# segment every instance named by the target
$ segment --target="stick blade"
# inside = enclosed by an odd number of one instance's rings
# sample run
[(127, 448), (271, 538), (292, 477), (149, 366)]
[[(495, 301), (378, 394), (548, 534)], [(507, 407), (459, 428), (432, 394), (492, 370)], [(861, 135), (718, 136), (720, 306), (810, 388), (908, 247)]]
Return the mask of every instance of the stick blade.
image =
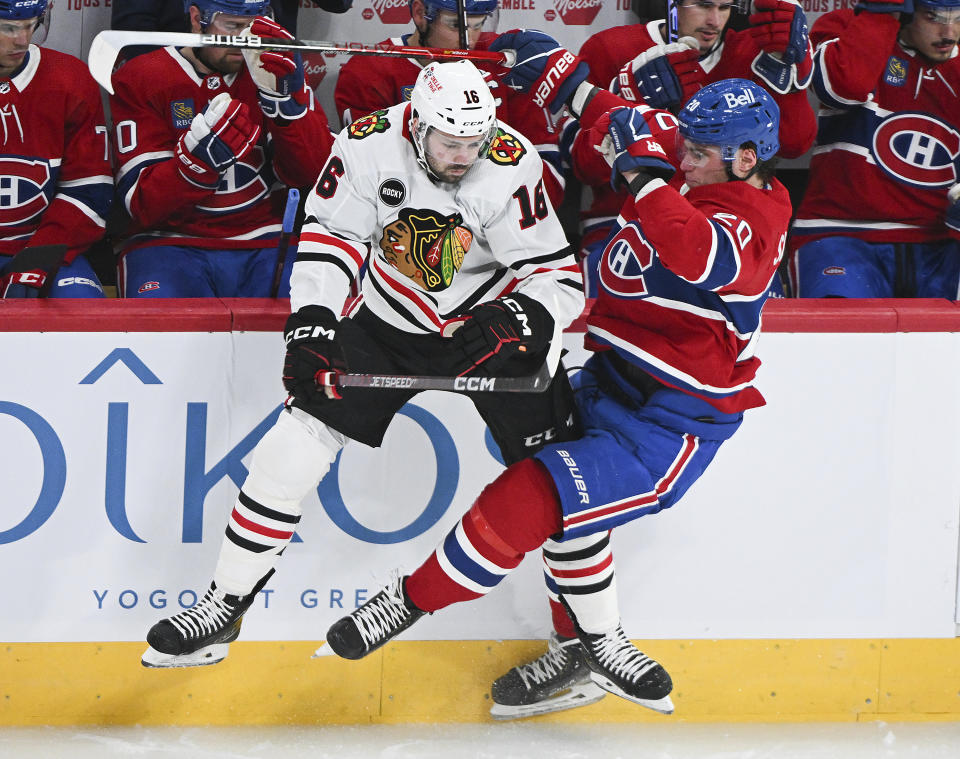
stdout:
[(88, 55), (88, 68), (95, 81), (112, 95), (114, 91), (112, 84), (112, 72), (121, 48), (115, 44), (117, 39), (111, 34), (111, 30), (104, 30), (97, 34), (93, 40)]
[(89, 70), (95, 81), (112, 95), (114, 91), (112, 83), (112, 74), (121, 49), (130, 45), (179, 46), (188, 47), (202, 44), (202, 35), (182, 32), (148, 32), (124, 30), (103, 30), (96, 35), (92, 41), (87, 60)]

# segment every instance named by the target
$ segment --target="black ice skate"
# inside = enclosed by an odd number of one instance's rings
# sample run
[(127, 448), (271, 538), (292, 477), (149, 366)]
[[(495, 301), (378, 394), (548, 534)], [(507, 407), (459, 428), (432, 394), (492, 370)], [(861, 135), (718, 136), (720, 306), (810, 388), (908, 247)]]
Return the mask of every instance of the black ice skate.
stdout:
[(348, 659), (360, 659), (383, 645), (416, 622), (426, 613), (416, 608), (406, 595), (404, 585), (405, 578), (397, 577), (392, 583), (350, 614), (340, 619), (329, 628), (326, 637), (327, 644), (338, 656)]
[(578, 707), (593, 703), (605, 697), (606, 692), (591, 680), (591, 671), (586, 663), (581, 643), (577, 638), (563, 640), (555, 633), (551, 633), (548, 643), (548, 651), (534, 661), (515, 667), (494, 682), (490, 692), (494, 703), (490, 712), (494, 719), (505, 720), (539, 715)]
[(590, 634), (577, 628), (587, 664), (592, 671), (592, 680), (605, 690), (635, 703), (665, 714), (673, 713), (673, 704), (668, 694), (673, 690), (670, 676), (660, 664), (637, 649), (625, 635), (619, 624), (615, 630), (605, 634)]
[(156, 623), (147, 634), (147, 641), (150, 646), (141, 658), (142, 666), (159, 668), (200, 666), (215, 664), (221, 661), (227, 656), (229, 644), (239, 636), (243, 615), (252, 603), (260, 589), (265, 585), (268, 575), (246, 596), (226, 595), (213, 584), (197, 604), (185, 611)]

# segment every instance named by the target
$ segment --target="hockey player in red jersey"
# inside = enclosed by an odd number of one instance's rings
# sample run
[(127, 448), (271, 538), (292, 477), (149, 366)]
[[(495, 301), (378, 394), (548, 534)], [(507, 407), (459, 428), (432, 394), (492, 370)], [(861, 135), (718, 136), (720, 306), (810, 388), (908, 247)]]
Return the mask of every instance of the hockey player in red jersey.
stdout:
[[(756, 0), (748, 28), (738, 31), (727, 28), (733, 13), (741, 12), (738, 4), (729, 0), (676, 0), (677, 39), (671, 39), (663, 13), (664, 0), (646, 0), (637, 6), (643, 22), (610, 28), (593, 34), (581, 47), (580, 56), (590, 69), (590, 81), (630, 99), (675, 112), (702, 86), (724, 78), (738, 77), (752, 80), (771, 92), (781, 113), (780, 157), (797, 159), (811, 148), (816, 132), (816, 119), (806, 94), (812, 70), (812, 50), (807, 39), (807, 22), (802, 8), (793, 0)], [(597, 261), (625, 195), (606, 186), (590, 185), (592, 195), (589, 207), (582, 214), (581, 252), (589, 295), (594, 295)], [(774, 279), (774, 292), (782, 295), (779, 279)], [(579, 180), (588, 186), (588, 180), (581, 176)]]
[[(0, 146), (0, 225), (0, 297), (30, 297), (49, 292), (50, 297), (103, 298), (101, 283), (83, 254), (104, 235), (106, 219), (114, 192), (108, 156), (108, 135), (98, 88), (83, 63), (68, 54), (40, 46), (49, 22), (48, 0), (0, 0), (0, 123), (3, 137)], [(43, 261), (31, 256), (31, 250), (63, 245), (66, 254)]]
[(818, 142), (811, 160), (808, 186), (791, 231), (790, 277), (798, 297), (925, 297), (960, 298), (960, 98), (960, 58), (956, 55), (960, 28), (960, 0), (860, 2), (855, 10), (836, 10), (818, 19), (811, 36), (817, 46), (814, 86), (821, 103)]
[(607, 109), (618, 98), (578, 87), (573, 107), (594, 137), (574, 158), (626, 185), (630, 194), (599, 265), (599, 296), (587, 319), (587, 346), (596, 352), (573, 380), (586, 433), (581, 440), (553, 445), (507, 469), (481, 496), (426, 562), (329, 628), (326, 642), (343, 658), (362, 658), (430, 612), (489, 593), (531, 551), (545, 544), (545, 570), (576, 623), (575, 638), (553, 637), (547, 654), (500, 677), (493, 686), (494, 717), (525, 717), (589, 703), (598, 687), (660, 712), (671, 712), (671, 679), (664, 667), (632, 646), (619, 623), (609, 539), (610, 528), (672, 506), (704, 471), (721, 444), (739, 428), (744, 411), (765, 403), (753, 383), (758, 364), (754, 349), (769, 285), (783, 253), (791, 209), (788, 192), (772, 175), (771, 161), (778, 149), (778, 110), (770, 95), (753, 82), (737, 79), (711, 83), (692, 97), (678, 117), (644, 106)]
[[(342, 372), (400, 375), (521, 377), (536, 374), (559, 351), (550, 349), (584, 306), (581, 277), (561, 226), (542, 188), (542, 162), (530, 141), (496, 118), (494, 99), (480, 72), (468, 61), (429, 65), (421, 71), (410, 100), (352, 122), (336, 139), (329, 160), (305, 206), (306, 216), (292, 279), (290, 316), (284, 329), (287, 351), (282, 380), (290, 395), (275, 424), (258, 443), (228, 526), (210, 590), (195, 608), (156, 623), (148, 634), (147, 666), (186, 666), (219, 662), (239, 632), (241, 617), (270, 575), (300, 520), (302, 499), (312, 491), (349, 439), (379, 447), (394, 416), (417, 390), (346, 388), (335, 393), (327, 378)], [(579, 433), (570, 386), (563, 369), (556, 369), (548, 388), (539, 393), (467, 392), (507, 463), (532, 455), (548, 440), (571, 440)], [(340, 317), (352, 283), (360, 275), (361, 297)]]
[[(134, 58), (114, 74), (115, 95), (111, 98), (119, 195), (131, 217), (130, 237), (122, 247), (118, 278), (121, 294), (127, 297), (264, 297), (270, 294), (278, 259), (278, 245), (287, 187), (311, 187), (326, 160), (333, 139), (324, 114), (306, 83), (301, 55), (287, 52), (260, 52), (221, 47), (167, 48)], [(269, 12), (268, 0), (185, 0), (193, 32), (290, 38), (289, 33), (262, 13)], [(288, 295), (288, 278), (296, 248), (290, 246), (279, 294)]]
[[(420, 71), (427, 62), (412, 58), (392, 58), (368, 56), (353, 56), (340, 70), (334, 94), (336, 107), (344, 126), (360, 117), (408, 99)], [(534, 143), (544, 163), (544, 185), (551, 200), (556, 207), (562, 200), (565, 183), (558, 145), (559, 134), (554, 117), (547, 109), (534, 105), (529, 98), (499, 84), (496, 75), (502, 73), (498, 67), (477, 63), (478, 67), (489, 75), (488, 82), (497, 100), (497, 117), (517, 129)], [(457, 0), (410, 0), (410, 12), (415, 27), (413, 31), (400, 37), (383, 40), (388, 44), (417, 46), (441, 49), (459, 49), (459, 27), (457, 13)], [(496, 26), (499, 0), (465, 0), (468, 49), (486, 50), (496, 38)]]

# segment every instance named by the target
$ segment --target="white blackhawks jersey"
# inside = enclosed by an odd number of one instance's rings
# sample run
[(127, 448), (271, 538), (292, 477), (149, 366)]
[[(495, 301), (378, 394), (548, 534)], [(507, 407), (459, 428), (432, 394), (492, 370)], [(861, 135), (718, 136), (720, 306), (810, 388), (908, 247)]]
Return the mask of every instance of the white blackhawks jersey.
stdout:
[(291, 280), (291, 310), (312, 304), (325, 305), (339, 315), (350, 292), (351, 284), (363, 269), (359, 300), (350, 312), (364, 304), (378, 317), (403, 331), (422, 334), (440, 331), (446, 321), (480, 303), (516, 290), (542, 303), (552, 314), (558, 331), (568, 326), (584, 309), (583, 280), (558, 218), (542, 187), (542, 163), (533, 144), (502, 122), (487, 158), (478, 161), (457, 185), (433, 183), (417, 161), (408, 126), (410, 104), (406, 103), (373, 113), (352, 123), (337, 136), (329, 159), (305, 205), (306, 217)]

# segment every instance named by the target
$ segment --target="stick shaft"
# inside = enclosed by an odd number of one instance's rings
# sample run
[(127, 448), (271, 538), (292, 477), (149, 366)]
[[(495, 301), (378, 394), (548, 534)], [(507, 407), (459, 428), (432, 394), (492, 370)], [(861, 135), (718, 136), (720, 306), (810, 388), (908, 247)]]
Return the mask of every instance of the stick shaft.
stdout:
[(403, 57), (415, 57), (433, 60), (457, 60), (461, 59), (510, 66), (510, 57), (504, 53), (488, 51), (439, 49), (353, 42), (335, 42), (310, 40), (263, 38), (255, 36), (195, 34), (191, 33), (117, 30), (104, 30), (95, 36), (88, 55), (88, 65), (95, 80), (112, 94), (113, 90), (110, 78), (121, 48), (134, 45), (189, 47), (230, 47), (260, 50), (294, 50), (304, 52), (315, 52)]
[(425, 391), (423, 390), (435, 390), (457, 392), (543, 392), (550, 384), (552, 379), (548, 368), (545, 364), (537, 374), (526, 377), (484, 377), (480, 376), (444, 377), (411, 375), (355, 374), (336, 374), (330, 378), (337, 387)]
[(294, 228), (300, 195), (298, 188), (289, 188), (284, 214), (281, 233), (278, 243), (277, 259), (271, 289), (270, 298), (277, 298), (285, 262)]

